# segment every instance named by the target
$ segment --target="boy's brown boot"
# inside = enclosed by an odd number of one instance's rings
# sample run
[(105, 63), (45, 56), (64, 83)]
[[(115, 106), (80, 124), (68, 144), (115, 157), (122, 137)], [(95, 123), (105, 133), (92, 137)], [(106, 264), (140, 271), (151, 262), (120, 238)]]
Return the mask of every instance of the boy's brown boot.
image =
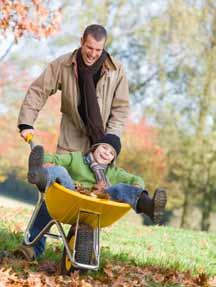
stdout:
[(38, 145), (36, 145), (32, 150), (29, 157), (29, 161), (28, 166), (29, 167), (28, 174), (28, 181), (33, 184), (36, 184), (38, 188), (41, 192), (45, 191), (47, 180), (48, 176), (47, 171), (43, 166), (44, 154), (44, 150), (42, 146)]
[(162, 218), (164, 213), (167, 200), (167, 198), (166, 191), (160, 188), (156, 189), (152, 198), (152, 200), (149, 196), (147, 191), (143, 191), (140, 196), (137, 203), (137, 213), (143, 213), (150, 217), (151, 220), (156, 224), (160, 225), (162, 222)]

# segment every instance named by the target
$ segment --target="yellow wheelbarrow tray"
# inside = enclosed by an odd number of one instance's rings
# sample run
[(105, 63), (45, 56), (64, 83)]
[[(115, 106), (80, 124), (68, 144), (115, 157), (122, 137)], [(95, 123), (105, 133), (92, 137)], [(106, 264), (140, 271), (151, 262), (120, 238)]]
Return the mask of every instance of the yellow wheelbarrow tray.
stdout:
[[(35, 244), (43, 235), (62, 240), (68, 258), (73, 267), (77, 268), (95, 270), (99, 269), (100, 247), (100, 229), (109, 226), (118, 220), (131, 209), (130, 205), (125, 203), (104, 199), (95, 198), (87, 195), (82, 194), (76, 191), (65, 188), (57, 183), (53, 183), (44, 193), (39, 192), (39, 198), (25, 232), (24, 240), (25, 244), (31, 246)], [(76, 259), (76, 245), (78, 238), (78, 232), (80, 224), (85, 224), (91, 227), (93, 231), (93, 246), (94, 260), (91, 260), (92, 263), (84, 264)], [(45, 201), (48, 211), (52, 219), (35, 238), (34, 240), (30, 241), (30, 231), (31, 227), (34, 223), (36, 217), (41, 206), (44, 201)], [(76, 225), (73, 239), (69, 243), (63, 228), (63, 224), (68, 224), (74, 226)], [(55, 224), (59, 234), (53, 234), (49, 232), (50, 228)]]

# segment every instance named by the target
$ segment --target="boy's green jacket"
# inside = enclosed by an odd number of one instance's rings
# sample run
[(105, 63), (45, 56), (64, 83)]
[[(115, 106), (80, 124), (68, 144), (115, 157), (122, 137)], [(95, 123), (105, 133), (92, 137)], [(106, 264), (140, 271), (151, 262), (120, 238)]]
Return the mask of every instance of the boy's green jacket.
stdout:
[[(84, 187), (91, 188), (96, 182), (95, 176), (81, 152), (71, 152), (73, 153), (61, 154), (45, 154), (44, 163), (51, 163), (65, 167), (76, 184), (80, 184)], [(123, 169), (112, 166), (108, 166), (106, 170), (106, 176), (111, 185), (114, 185), (120, 183), (139, 186), (139, 187), (144, 188), (144, 182), (141, 177), (131, 174), (127, 172)]]

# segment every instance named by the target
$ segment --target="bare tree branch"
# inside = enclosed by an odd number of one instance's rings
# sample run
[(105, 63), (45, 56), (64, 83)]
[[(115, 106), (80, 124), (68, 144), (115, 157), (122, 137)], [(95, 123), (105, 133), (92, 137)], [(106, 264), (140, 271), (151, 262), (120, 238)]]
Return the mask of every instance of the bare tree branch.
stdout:
[(4, 53), (0, 58), (0, 62), (4, 60), (4, 58), (8, 55), (12, 48), (15, 43), (14, 41), (12, 42), (11, 43)]
[(149, 83), (157, 74), (158, 76), (158, 73), (160, 72), (156, 71), (150, 75), (142, 82), (136, 85), (131, 85), (130, 88), (130, 93), (132, 94), (144, 87), (147, 83)]

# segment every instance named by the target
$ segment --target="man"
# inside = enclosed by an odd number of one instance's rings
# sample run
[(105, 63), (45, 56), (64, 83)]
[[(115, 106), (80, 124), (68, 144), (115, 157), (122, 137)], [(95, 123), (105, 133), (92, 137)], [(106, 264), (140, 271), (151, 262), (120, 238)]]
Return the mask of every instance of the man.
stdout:
[(60, 135), (58, 140), (57, 153), (65, 153), (73, 151), (80, 151), (85, 153), (89, 148), (93, 144), (106, 133), (116, 134), (120, 136), (121, 131), (128, 114), (129, 105), (128, 96), (128, 83), (122, 65), (112, 57), (104, 49), (107, 36), (105, 28), (100, 25), (94, 24), (86, 28), (81, 39), (81, 48), (58, 58), (49, 64), (47, 68), (30, 86), (21, 107), (18, 120), (18, 125), (22, 137), (25, 138), (29, 134), (34, 134), (33, 124), (37, 118), (40, 111), (45, 104), (49, 96), (54, 95), (59, 89), (61, 92), (61, 109), (62, 115), (60, 127)]

